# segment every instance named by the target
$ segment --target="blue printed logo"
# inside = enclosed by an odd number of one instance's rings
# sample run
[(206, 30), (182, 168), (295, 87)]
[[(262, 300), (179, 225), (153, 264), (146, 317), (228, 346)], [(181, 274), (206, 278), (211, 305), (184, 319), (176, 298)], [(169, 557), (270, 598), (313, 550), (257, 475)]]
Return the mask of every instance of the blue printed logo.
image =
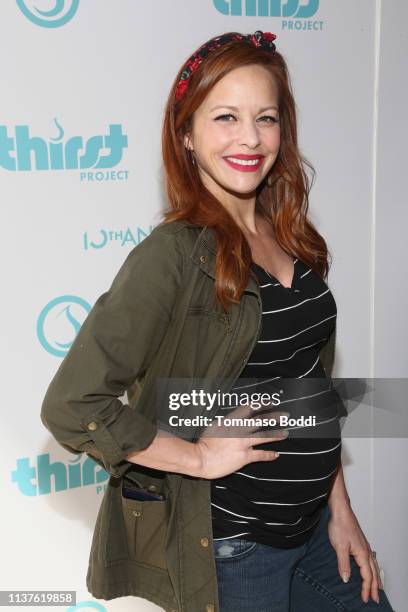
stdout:
[[(47, 140), (39, 136), (31, 136), (29, 125), (16, 125), (14, 129), (14, 135), (9, 135), (7, 125), (0, 125), (0, 168), (10, 171), (55, 170), (101, 169), (114, 168), (122, 159), (123, 151), (128, 145), (128, 137), (123, 133), (121, 124), (110, 124), (108, 135), (98, 134), (86, 139), (79, 135), (73, 136), (64, 141), (64, 130), (56, 119), (53, 120), (58, 131), (56, 136)], [(34, 169), (32, 162), (34, 157)], [(86, 176), (90, 173), (82, 173)]]
[(17, 458), (16, 469), (11, 472), (11, 481), (16, 484), (20, 493), (30, 497), (64, 491), (84, 486), (97, 484), (97, 492), (102, 493), (105, 488), (104, 484), (109, 478), (109, 473), (89, 457), (84, 458), (83, 454), (77, 456), (67, 464), (62, 461), (55, 461), (50, 464), (50, 453), (44, 453), (36, 457), (35, 465), (31, 464), (29, 457)]
[(80, 297), (72, 295), (64, 295), (51, 300), (42, 310), (38, 318), (37, 325), (37, 335), (42, 346), (50, 353), (58, 357), (65, 357), (71, 346), (83, 322), (91, 309), (90, 304)]
[[(88, 232), (84, 232), (83, 238), (84, 250), (96, 249), (95, 250), (101, 249), (114, 242), (119, 243), (120, 246), (126, 246), (130, 244), (134, 246), (138, 245), (148, 234), (140, 227), (136, 227), (134, 232), (129, 226), (128, 228), (119, 230), (101, 229), (97, 232), (94, 238), (91, 237)], [(150, 224), (149, 228), (149, 232), (153, 230), (154, 225)]]
[(238, 16), (279, 17), (309, 18), (316, 14), (319, 7), (319, 0), (307, 0), (305, 4), (301, 4), (300, 0), (213, 0), (214, 7), (221, 13), (225, 15)]
[(34, 5), (34, 1), (38, 6), (38, 0), (16, 0), (18, 7), (26, 18), (34, 24), (38, 26), (49, 28), (57, 28), (62, 26), (69, 22), (73, 18), (77, 11), (79, 4), (79, 0), (70, 0), (67, 2), (64, 0), (55, 0), (55, 4), (51, 9), (45, 10), (41, 10)]

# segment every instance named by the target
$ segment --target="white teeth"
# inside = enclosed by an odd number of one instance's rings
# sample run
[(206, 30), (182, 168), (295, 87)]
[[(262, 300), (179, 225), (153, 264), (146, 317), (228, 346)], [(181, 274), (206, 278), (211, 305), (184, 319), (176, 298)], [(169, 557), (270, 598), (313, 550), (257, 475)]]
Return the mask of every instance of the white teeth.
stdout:
[(227, 157), (227, 159), (235, 163), (242, 165), (254, 166), (259, 164), (260, 160), (261, 159), (249, 160), (243, 160), (231, 157)]

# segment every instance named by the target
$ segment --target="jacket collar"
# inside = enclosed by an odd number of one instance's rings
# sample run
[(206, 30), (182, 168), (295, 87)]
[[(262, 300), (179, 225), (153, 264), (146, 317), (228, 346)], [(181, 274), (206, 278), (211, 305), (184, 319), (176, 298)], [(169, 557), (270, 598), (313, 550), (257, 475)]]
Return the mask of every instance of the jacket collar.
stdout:
[[(197, 240), (190, 256), (196, 265), (208, 275), (215, 280), (216, 239), (212, 228), (207, 226), (201, 227), (195, 226), (200, 231)], [(260, 298), (259, 286), (255, 276), (251, 270), (247, 285), (244, 291), (253, 293)]]

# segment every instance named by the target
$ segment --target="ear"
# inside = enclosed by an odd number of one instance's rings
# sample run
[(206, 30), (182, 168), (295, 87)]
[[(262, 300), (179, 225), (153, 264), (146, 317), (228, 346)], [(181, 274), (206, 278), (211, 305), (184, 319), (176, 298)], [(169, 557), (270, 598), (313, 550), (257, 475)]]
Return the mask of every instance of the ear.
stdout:
[(188, 133), (186, 133), (184, 137), (184, 145), (188, 150), (192, 151), (194, 150), (192, 145), (191, 144), (191, 135)]

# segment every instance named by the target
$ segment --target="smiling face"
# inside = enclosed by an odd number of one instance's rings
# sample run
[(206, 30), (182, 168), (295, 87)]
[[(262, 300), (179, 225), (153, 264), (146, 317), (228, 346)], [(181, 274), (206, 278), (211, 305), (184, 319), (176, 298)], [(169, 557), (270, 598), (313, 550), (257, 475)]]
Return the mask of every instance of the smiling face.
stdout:
[(184, 142), (185, 146), (194, 151), (194, 156), (202, 180), (207, 189), (224, 204), (232, 204), (250, 199), (255, 202), (255, 190), (271, 169), (278, 155), (280, 144), (280, 130), (278, 106), (278, 91), (274, 79), (266, 69), (259, 65), (250, 65), (235, 69), (222, 78), (214, 87), (193, 115), (191, 135), (186, 135)]

